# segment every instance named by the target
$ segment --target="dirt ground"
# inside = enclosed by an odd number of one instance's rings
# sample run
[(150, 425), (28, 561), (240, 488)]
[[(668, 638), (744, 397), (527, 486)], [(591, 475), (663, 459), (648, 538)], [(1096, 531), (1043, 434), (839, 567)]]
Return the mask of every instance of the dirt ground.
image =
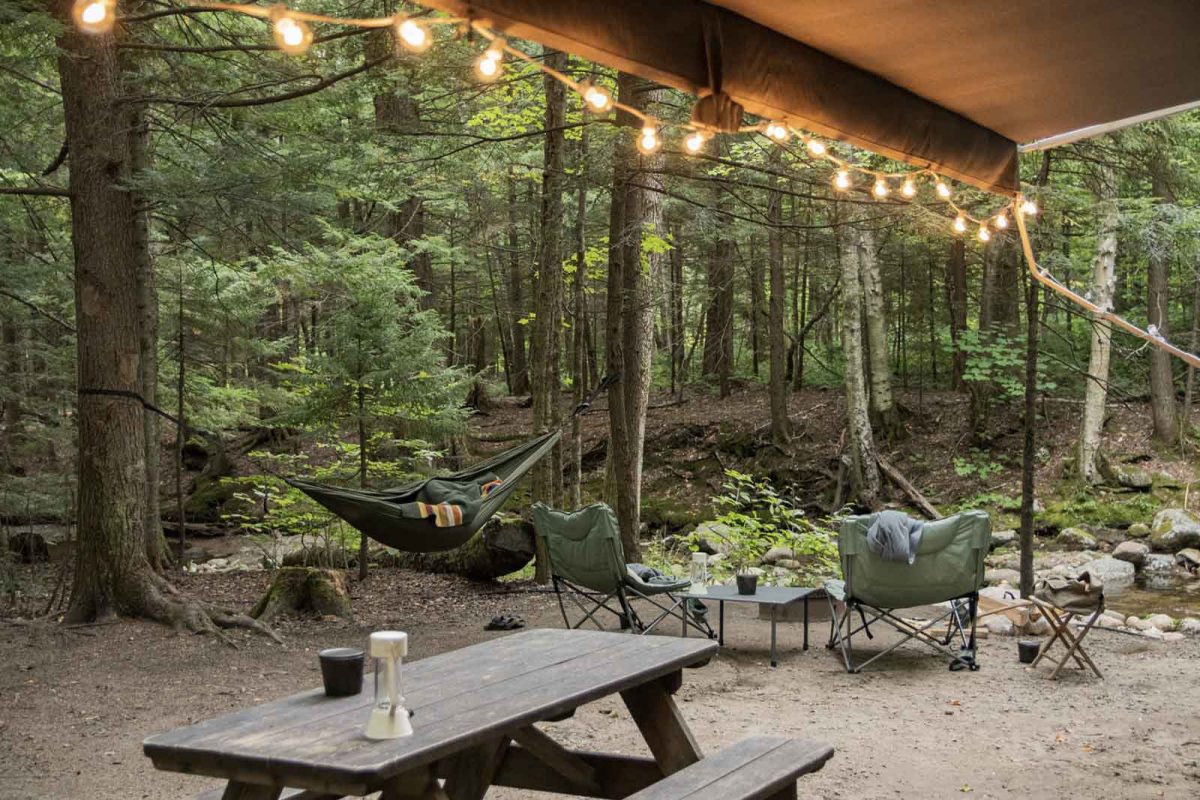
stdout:
[[(1017, 663), (1015, 639), (995, 638), (981, 642), (981, 671), (951, 674), (944, 660), (908, 646), (866, 675), (847, 675), (823, 643), (828, 623), (812, 622), (813, 648), (801, 653), (799, 624), (781, 624), (779, 668), (767, 667), (768, 624), (731, 607), (727, 612), (726, 647), (708, 667), (687, 671), (679, 698), (684, 716), (704, 749), (711, 751), (756, 732), (804, 736), (833, 743), (837, 754), (823, 771), (803, 779), (802, 796), (818, 798), (955, 797), (967, 793), (982, 798), (1019, 797), (1194, 798), (1200, 795), (1200, 709), (1194, 701), (1195, 680), (1200, 676), (1200, 639), (1162, 645), (1100, 630), (1088, 640), (1106, 681), (1070, 672), (1055, 683)], [(423, 657), (502, 634), (484, 632), (484, 622), (497, 613), (521, 614), (531, 627), (559, 625), (553, 598), (521, 586), (499, 589), (472, 585), (459, 579), (380, 569), (363, 585), (353, 585), (356, 623), (301, 619), (280, 625), (286, 644), (235, 633), (236, 650), (206, 637), (176, 634), (155, 624), (128, 622), (71, 630), (0, 623), (0, 798), (189, 798), (214, 785), (213, 780), (156, 772), (140, 750), (142, 737), (315, 686), (320, 682), (316, 653), (321, 647), (363, 643), (370, 630), (393, 626), (410, 632), (414, 657)], [(620, 700), (609, 698), (581, 709), (575, 718), (546, 728), (566, 745), (631, 754), (645, 749)], [(181, 580), (183, 590), (245, 606), (265, 587), (265, 574), (200, 575)], [(515, 798), (531, 794), (494, 788), (488, 797)]]

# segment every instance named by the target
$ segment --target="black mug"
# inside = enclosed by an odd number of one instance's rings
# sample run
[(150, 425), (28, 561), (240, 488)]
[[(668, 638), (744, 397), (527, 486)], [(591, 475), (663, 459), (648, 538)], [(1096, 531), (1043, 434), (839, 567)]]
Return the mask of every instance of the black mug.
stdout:
[(359, 694), (362, 690), (365, 657), (363, 650), (355, 648), (331, 648), (319, 652), (323, 681), (326, 695), (332, 697), (341, 697)]

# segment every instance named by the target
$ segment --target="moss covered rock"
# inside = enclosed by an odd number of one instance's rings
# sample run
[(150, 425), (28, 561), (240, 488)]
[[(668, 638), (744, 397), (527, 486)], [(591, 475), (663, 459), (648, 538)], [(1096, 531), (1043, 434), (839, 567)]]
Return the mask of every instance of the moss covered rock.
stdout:
[(1155, 551), (1173, 553), (1186, 548), (1200, 548), (1200, 517), (1188, 510), (1177, 508), (1170, 508), (1161, 511), (1155, 515), (1151, 528), (1150, 545)]
[(1076, 527), (1070, 527), (1060, 532), (1056, 538), (1055, 543), (1061, 546), (1076, 549), (1092, 549), (1096, 547), (1096, 540), (1094, 536), (1084, 529)]

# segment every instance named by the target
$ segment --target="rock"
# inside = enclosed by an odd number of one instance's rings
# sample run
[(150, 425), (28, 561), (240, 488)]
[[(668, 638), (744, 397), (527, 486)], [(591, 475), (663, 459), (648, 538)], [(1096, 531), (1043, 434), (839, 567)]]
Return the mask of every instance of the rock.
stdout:
[(1178, 489), (1183, 488), (1182, 482), (1175, 476), (1165, 471), (1158, 471), (1153, 477), (1153, 484), (1155, 488), (1172, 489)]
[(1015, 635), (1016, 627), (1008, 617), (1003, 614), (993, 614), (983, 619), (983, 626), (991, 633), (997, 635), (1011, 636)]
[(1193, 548), (1187, 548), (1175, 554), (1175, 563), (1187, 569), (1189, 573), (1196, 574), (1200, 569), (1200, 550)]
[(1093, 577), (1104, 583), (1116, 583), (1129, 582), (1134, 579), (1135, 569), (1134, 565), (1126, 561), (1119, 560), (1110, 556), (1105, 556), (1086, 563), (1080, 571), (1086, 571)]
[(1175, 560), (1174, 556), (1164, 554), (1152, 553), (1148, 553), (1145, 557), (1142, 567), (1142, 571), (1146, 573), (1157, 574), (1170, 574), (1174, 572)]
[(1081, 528), (1073, 527), (1065, 529), (1059, 533), (1055, 540), (1056, 544), (1077, 549), (1090, 549), (1096, 546), (1096, 538)]
[(1153, 484), (1153, 476), (1145, 470), (1135, 466), (1126, 464), (1110, 464), (1105, 477), (1110, 482), (1120, 486), (1141, 491), (1149, 490)]
[(1163, 642), (1175, 642), (1183, 640), (1185, 638), (1183, 634), (1176, 632), (1165, 632), (1162, 636)]
[(1129, 526), (1126, 532), (1128, 536), (1135, 538), (1144, 538), (1149, 536), (1151, 532), (1150, 527), (1144, 523), (1134, 523)]
[(704, 552), (710, 556), (718, 554), (727, 554), (729, 549), (728, 538), (733, 537), (733, 530), (727, 525), (714, 521), (706, 521), (699, 524), (694, 531), (699, 551)]
[(993, 586), (1003, 583), (1007, 583), (1014, 586), (1018, 584), (1020, 579), (1020, 575), (1019, 571), (1011, 569), (998, 568), (996, 569), (988, 569), (985, 573), (985, 583), (991, 586)]
[(1001, 531), (993, 531), (991, 537), (990, 548), (995, 549), (1008, 546), (1015, 543), (1018, 535), (1015, 530), (1003, 530)]
[(1151, 627), (1143, 631), (1143, 636), (1151, 639), (1160, 640), (1164, 640), (1164, 633), (1160, 630), (1154, 627)]
[(1118, 612), (1110, 609), (1105, 611), (1101, 616), (1100, 620), (1106, 620), (1118, 626), (1124, 626), (1126, 623), (1126, 616)]
[(1145, 562), (1146, 557), (1149, 553), (1149, 547), (1145, 543), (1130, 541), (1126, 541), (1121, 543), (1113, 550), (1112, 555), (1113, 558), (1133, 564), (1135, 568), (1141, 567)]
[(784, 558), (775, 563), (776, 569), (781, 568), (785, 570), (794, 570), (801, 569), (804, 565), (799, 561), (792, 558)]
[(794, 553), (791, 548), (780, 546), (776, 546), (769, 549), (761, 558), (761, 563), (768, 565), (772, 565), (784, 560), (794, 560)]
[(1186, 617), (1179, 620), (1177, 627), (1179, 633), (1191, 635), (1200, 635), (1200, 620), (1192, 617)]
[(1042, 618), (1036, 620), (1032, 620), (1026, 624), (1024, 634), (1034, 636), (1048, 635), (1051, 631), (1051, 627), (1049, 623), (1046, 619)]
[(1164, 509), (1155, 515), (1151, 529), (1150, 544), (1153, 549), (1160, 552), (1176, 552), (1185, 548), (1200, 548), (1200, 517), (1193, 513), (1184, 509)]
[(1144, 630), (1150, 628), (1149, 623), (1146, 622), (1139, 617), (1131, 615), (1125, 619), (1125, 626), (1133, 630)]
[(1166, 614), (1159, 613), (1147, 617), (1146, 621), (1152, 626), (1164, 631), (1170, 631), (1175, 629), (1177, 624), (1175, 619)]

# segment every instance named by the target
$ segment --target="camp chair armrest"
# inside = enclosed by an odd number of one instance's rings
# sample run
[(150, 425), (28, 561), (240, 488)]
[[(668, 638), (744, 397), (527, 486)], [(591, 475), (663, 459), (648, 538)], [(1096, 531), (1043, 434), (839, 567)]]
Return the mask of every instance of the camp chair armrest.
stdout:
[(625, 585), (645, 595), (661, 594), (684, 591), (690, 588), (692, 582), (688, 579), (676, 580), (670, 583), (654, 583), (644, 581), (627, 571), (624, 580)]

